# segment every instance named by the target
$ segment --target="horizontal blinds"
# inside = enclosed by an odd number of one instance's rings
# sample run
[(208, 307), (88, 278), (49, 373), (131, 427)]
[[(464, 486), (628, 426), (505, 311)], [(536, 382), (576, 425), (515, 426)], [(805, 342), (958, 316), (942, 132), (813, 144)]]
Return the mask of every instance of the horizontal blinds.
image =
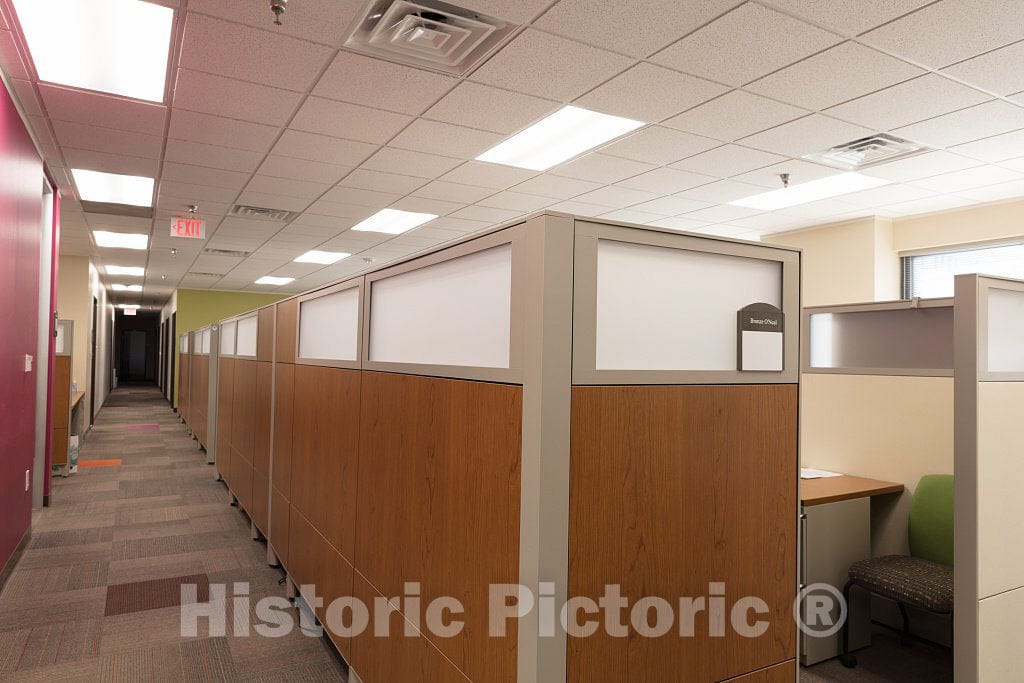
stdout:
[(1024, 279), (1024, 244), (1012, 244), (939, 253), (904, 257), (903, 268), (904, 282), (903, 293), (905, 298), (939, 298), (954, 296), (954, 275), (974, 273), (1020, 279)]

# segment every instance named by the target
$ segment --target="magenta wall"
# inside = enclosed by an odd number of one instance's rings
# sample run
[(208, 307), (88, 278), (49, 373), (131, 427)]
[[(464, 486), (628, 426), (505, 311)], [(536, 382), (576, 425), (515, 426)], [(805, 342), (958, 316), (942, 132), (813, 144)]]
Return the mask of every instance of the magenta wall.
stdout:
[(0, 331), (0, 568), (6, 563), (29, 527), (31, 518), (31, 493), (24, 490), (24, 471), (33, 467), (36, 363), (30, 373), (24, 372), (24, 355), (36, 356), (37, 340), (39, 260), (43, 165), (6, 89), (0, 85), (0, 323), (3, 327)]

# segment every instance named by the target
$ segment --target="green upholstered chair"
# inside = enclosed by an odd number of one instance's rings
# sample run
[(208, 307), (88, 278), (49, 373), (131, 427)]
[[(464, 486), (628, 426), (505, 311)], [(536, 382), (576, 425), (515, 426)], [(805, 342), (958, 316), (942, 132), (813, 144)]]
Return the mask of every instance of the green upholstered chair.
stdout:
[[(901, 641), (906, 642), (910, 637), (909, 619), (906, 607), (910, 606), (938, 614), (953, 614), (953, 549), (954, 527), (952, 475), (926, 475), (920, 480), (911, 500), (908, 523), (910, 555), (892, 555), (862, 560), (851, 565), (844, 593), (848, 606), (850, 589), (857, 585), (872, 593), (895, 601), (900, 611), (903, 623)], [(842, 653), (839, 658), (845, 667), (856, 667), (856, 659), (848, 651), (848, 618), (842, 629)]]

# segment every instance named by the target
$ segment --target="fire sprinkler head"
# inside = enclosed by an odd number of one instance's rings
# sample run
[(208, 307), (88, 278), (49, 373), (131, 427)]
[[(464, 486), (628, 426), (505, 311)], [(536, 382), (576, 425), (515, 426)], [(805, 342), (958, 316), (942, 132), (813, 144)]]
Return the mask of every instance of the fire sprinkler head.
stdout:
[(274, 24), (279, 26), (282, 25), (280, 18), (287, 10), (287, 0), (271, 0), (271, 9), (275, 17)]
[(790, 180), (790, 173), (780, 173), (779, 176), (782, 182), (784, 188), (788, 188)]

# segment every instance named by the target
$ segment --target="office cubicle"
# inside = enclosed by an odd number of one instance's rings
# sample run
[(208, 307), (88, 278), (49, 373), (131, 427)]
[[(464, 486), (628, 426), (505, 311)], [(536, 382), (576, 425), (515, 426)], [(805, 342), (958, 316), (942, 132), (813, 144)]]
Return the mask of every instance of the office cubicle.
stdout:
[(189, 403), (189, 414), (187, 423), (200, 448), (206, 448), (208, 444), (209, 383), (211, 344), (213, 333), (211, 327), (207, 326), (193, 331), (192, 336), (193, 347), (190, 354)]
[(193, 332), (187, 332), (180, 335), (179, 340), (178, 365), (177, 406), (179, 417), (185, 424), (187, 430), (191, 433), (189, 425), (190, 415), (190, 393), (191, 361), (193, 349)]
[[(794, 680), (797, 639), (791, 611), (797, 583), (797, 424), (799, 365), (799, 251), (546, 213), (221, 323), (217, 468), (252, 521), (269, 519), (268, 543), (295, 585), (314, 584), (325, 606), (335, 597), (353, 596), (370, 605), (379, 597), (402, 595), (407, 582), (417, 582), (424, 604), (443, 594), (463, 603), (466, 628), (450, 639), (418, 631), (406, 638), (401, 610), (392, 614), (392, 638), (365, 633), (332, 639), (359, 679), (369, 682), (447, 679), (577, 681), (611, 678), (721, 680), (758, 671), (762, 681)], [(619, 584), (631, 598), (701, 596), (723, 582), (729, 599), (756, 594), (769, 604), (769, 627), (759, 637), (711, 636), (706, 621), (691, 638), (538, 637), (538, 614), (532, 611), (500, 637), (488, 636), (488, 586), (521, 583), (536, 595), (599, 597), (606, 584)], [(764, 304), (774, 328), (745, 330), (738, 312), (752, 304)], [(264, 454), (270, 487), (260, 481)], [(240, 348), (243, 320), (251, 341)]]

